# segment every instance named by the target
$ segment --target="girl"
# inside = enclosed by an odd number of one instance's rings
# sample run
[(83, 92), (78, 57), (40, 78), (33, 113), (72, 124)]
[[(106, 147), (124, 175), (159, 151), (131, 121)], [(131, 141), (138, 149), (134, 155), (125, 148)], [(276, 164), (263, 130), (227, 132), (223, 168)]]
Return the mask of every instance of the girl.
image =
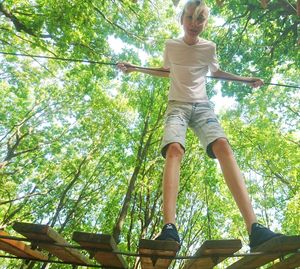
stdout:
[(125, 73), (137, 71), (156, 76), (165, 77), (170, 77), (171, 83), (162, 144), (161, 148), (162, 154), (165, 158), (165, 164), (163, 178), (163, 208), (164, 226), (161, 233), (156, 240), (174, 240), (180, 243), (178, 233), (175, 225), (176, 205), (178, 191), (180, 171), (180, 165), (185, 149), (185, 141), (186, 131), (189, 126), (198, 137), (209, 157), (218, 159), (226, 182), (244, 219), (249, 235), (251, 249), (278, 235), (258, 223), (241, 173), (225, 134), (216, 117), (207, 97), (205, 85), (205, 77), (209, 69), (214, 77), (237, 80), (249, 84), (253, 87), (258, 87), (264, 84), (260, 78), (239, 76), (220, 70), (216, 54), (216, 45), (212, 42), (199, 37), (204, 30), (208, 21), (209, 10), (203, 1), (195, 0), (190, 0), (184, 6), (181, 17), (181, 23), (185, 34), (182, 38), (167, 40), (164, 53), (164, 65), (160, 68), (142, 69), (129, 63), (118, 63), (117, 67)]

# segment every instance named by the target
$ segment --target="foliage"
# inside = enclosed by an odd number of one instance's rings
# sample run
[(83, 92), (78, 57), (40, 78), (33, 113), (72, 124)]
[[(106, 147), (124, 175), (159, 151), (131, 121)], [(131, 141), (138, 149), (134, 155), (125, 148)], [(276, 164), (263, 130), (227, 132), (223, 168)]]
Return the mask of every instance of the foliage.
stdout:
[[(136, 251), (139, 238), (153, 238), (162, 226), (161, 205), (161, 182), (164, 159), (160, 156), (160, 143), (169, 83), (167, 79), (162, 79), (134, 73), (129, 76), (120, 75), (113, 66), (5, 55), (0, 55), (0, 166), (0, 227), (14, 234), (11, 228), (13, 221), (19, 221), (48, 224), (69, 240), (74, 231), (113, 233), (120, 242), (119, 247), (126, 251)], [(99, 61), (112, 64), (118, 61), (129, 61), (140, 65), (161, 66), (164, 40), (180, 35), (180, 26), (177, 21), (178, 10), (171, 1), (119, 0), (107, 1), (5, 0), (0, 2), (0, 51)], [(294, 88), (266, 86), (254, 91), (246, 85), (223, 82), (222, 95), (234, 97), (238, 105), (220, 112), (220, 118), (246, 179), (256, 212), (261, 222), (287, 234), (299, 233), (299, 113), (299, 92)], [(218, 43), (219, 59), (222, 69), (239, 74), (261, 77), (268, 81), (299, 85), (299, 42), (295, 4), (283, 0), (271, 1), (265, 9), (256, 1), (210, 1), (206, 1), (211, 7), (210, 25), (203, 36)], [(215, 162), (207, 157), (193, 134), (188, 131), (186, 156), (183, 161), (177, 212), (178, 227), (183, 239), (181, 255), (191, 255), (204, 240), (237, 237), (248, 243), (246, 229), (240, 229), (244, 224)], [(3, 268), (22, 268), (23, 262), (15, 260), (2, 260)], [(138, 262), (133, 258), (128, 258), (131, 268), (138, 268)], [(209, 84), (209, 95), (213, 98), (215, 81)], [(173, 268), (183, 268), (183, 262), (177, 262)], [(120, 50), (113, 49), (119, 39)], [(30, 263), (35, 268), (39, 268), (38, 264)], [(49, 268), (58, 268), (56, 264)]]

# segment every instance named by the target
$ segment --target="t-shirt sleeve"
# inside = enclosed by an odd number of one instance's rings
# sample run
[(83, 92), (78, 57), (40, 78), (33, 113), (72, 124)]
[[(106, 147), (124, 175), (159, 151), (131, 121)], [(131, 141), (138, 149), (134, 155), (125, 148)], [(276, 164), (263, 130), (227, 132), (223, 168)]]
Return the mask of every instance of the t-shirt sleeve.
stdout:
[(167, 69), (170, 68), (170, 61), (169, 59), (168, 46), (166, 41), (164, 52), (163, 61), (163, 67)]
[(219, 68), (218, 58), (217, 55), (216, 50), (216, 46), (213, 42), (212, 53), (211, 61), (208, 66), (210, 71), (212, 72), (216, 72)]

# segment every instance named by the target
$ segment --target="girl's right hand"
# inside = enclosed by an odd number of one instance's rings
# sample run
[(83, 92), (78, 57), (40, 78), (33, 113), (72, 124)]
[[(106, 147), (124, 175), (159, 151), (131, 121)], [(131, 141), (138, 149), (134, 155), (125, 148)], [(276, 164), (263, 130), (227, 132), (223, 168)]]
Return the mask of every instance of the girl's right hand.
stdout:
[(126, 74), (130, 73), (134, 71), (136, 71), (136, 70), (135, 66), (129, 63), (125, 62), (120, 62), (118, 63), (117, 64), (117, 68), (122, 71), (122, 72)]

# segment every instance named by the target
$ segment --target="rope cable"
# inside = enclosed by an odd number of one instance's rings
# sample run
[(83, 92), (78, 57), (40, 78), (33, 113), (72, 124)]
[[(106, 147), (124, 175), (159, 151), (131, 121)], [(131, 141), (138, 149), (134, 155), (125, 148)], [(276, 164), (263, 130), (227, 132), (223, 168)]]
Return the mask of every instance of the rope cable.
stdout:
[(236, 257), (255, 256), (259, 256), (279, 254), (282, 256), (285, 254), (291, 254), (300, 255), (300, 249), (296, 249), (288, 251), (286, 250), (268, 251), (264, 252), (262, 251), (258, 252), (242, 253), (235, 253), (231, 254), (219, 253), (203, 254), (199, 256), (177, 256), (165, 255), (155, 254), (157, 255), (149, 254), (145, 254), (132, 252), (128, 252), (113, 250), (106, 249), (98, 247), (89, 247), (85, 246), (85, 247), (78, 245), (64, 244), (58, 243), (48, 240), (40, 240), (24, 238), (19, 237), (11, 236), (0, 235), (0, 239), (14, 240), (15, 241), (30, 242), (35, 248), (39, 244), (58, 247), (74, 249), (89, 251), (96, 252), (112, 253), (118, 255), (122, 255), (132, 257), (142, 257), (163, 258), (167, 258), (176, 260), (197, 259), (205, 257)]
[[(26, 54), (22, 53), (18, 53), (6, 52), (0, 51), (0, 54), (5, 55), (11, 55), (21, 57), (25, 57), (38, 58), (56, 60), (70, 62), (79, 62), (93, 64), (116, 66), (117, 64), (118, 63), (112, 62), (97, 61), (81, 59), (67, 58), (53, 56), (39, 55)], [(232, 81), (248, 83), (254, 82), (249, 80), (247, 81), (240, 79), (233, 79), (221, 77), (210, 76), (206, 76), (207, 78), (228, 81)], [(278, 83), (264, 82), (264, 85), (283, 87), (295, 88), (300, 89), (300, 86), (294, 85), (280, 84)], [(155, 69), (147, 67), (145, 67), (135, 66), (136, 69), (145, 70), (155, 70)], [(160, 72), (165, 72), (169, 73), (171, 71), (165, 70), (160, 70)]]
[[(43, 263), (66, 264), (78, 266), (83, 266), (93, 268), (109, 268), (106, 266), (101, 265), (86, 263), (87, 264), (80, 263), (63, 261), (51, 260), (42, 260), (34, 258), (29, 258), (12, 256), (4, 255), (0, 255), (0, 258), (22, 260), (31, 261)], [(190, 257), (186, 256), (185, 259), (196, 259), (208, 257), (219, 258), (224, 256), (225, 257), (243, 257), (237, 254), (233, 255), (217, 254), (218, 255), (213, 255), (207, 256), (209, 255), (203, 256), (192, 256)], [(158, 255), (138, 255), (141, 257), (143, 256), (151, 258), (155, 260), (155, 259), (161, 257)], [(177, 260), (179, 259), (178, 255), (177, 257), (172, 256), (168, 257), (169, 256), (162, 256), (162, 258), (167, 259)], [(273, 256), (275, 254), (273, 253), (268, 254), (264, 253), (260, 253), (254, 254), (254, 252), (251, 256), (265, 255), (269, 255)], [(300, 252), (294, 252), (295, 256), (300, 254)], [(115, 267), (109, 266), (110, 269), (113, 269), (117, 267)], [(250, 254), (246, 255), (244, 254), (243, 256), (250, 256)], [(291, 254), (290, 252), (287, 254)]]
[[(78, 266), (83, 266), (93, 268), (108, 268), (101, 265), (91, 264), (84, 264), (72, 262), (61, 261), (51, 260), (43, 260), (32, 258), (19, 257), (13, 256), (4, 255), (0, 255), (0, 258), (9, 259), (24, 260), (28, 261), (32, 261), (41, 263), (54, 264), (66, 264)], [(115, 267), (109, 267), (112, 269), (117, 268)]]

